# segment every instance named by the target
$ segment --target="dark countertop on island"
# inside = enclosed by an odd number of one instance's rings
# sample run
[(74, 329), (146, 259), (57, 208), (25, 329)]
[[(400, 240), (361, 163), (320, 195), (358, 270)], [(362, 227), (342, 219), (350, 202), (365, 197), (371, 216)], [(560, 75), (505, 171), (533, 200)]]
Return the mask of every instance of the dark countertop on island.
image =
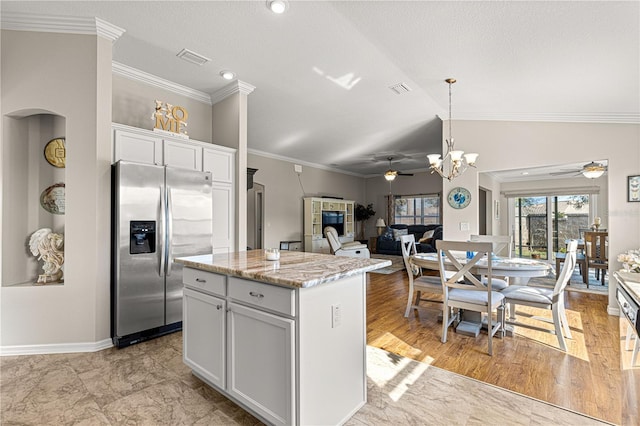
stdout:
[(391, 265), (391, 261), (380, 259), (367, 259), (314, 253), (291, 251), (281, 251), (280, 259), (276, 261), (266, 260), (265, 250), (251, 250), (247, 251), (176, 258), (174, 261), (182, 264), (186, 267), (274, 284), (300, 288), (308, 288), (324, 283), (338, 280), (342, 278), (382, 268)]

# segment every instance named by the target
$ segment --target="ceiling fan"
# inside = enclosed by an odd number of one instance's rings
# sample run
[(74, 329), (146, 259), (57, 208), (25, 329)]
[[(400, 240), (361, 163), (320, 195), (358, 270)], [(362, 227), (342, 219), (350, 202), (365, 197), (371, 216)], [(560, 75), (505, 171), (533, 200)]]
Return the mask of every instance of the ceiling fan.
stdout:
[(403, 173), (399, 171), (395, 170), (392, 169), (391, 163), (393, 159), (393, 157), (388, 157), (387, 159), (389, 163), (389, 168), (384, 174), (385, 179), (388, 181), (393, 181), (396, 177), (397, 176), (413, 176), (413, 174), (411, 173)]
[(567, 175), (571, 175), (578, 176), (581, 174), (588, 178), (594, 179), (599, 177), (607, 171), (607, 166), (603, 164), (592, 161), (592, 162), (585, 164), (582, 169), (557, 172), (549, 173), (554, 176)]

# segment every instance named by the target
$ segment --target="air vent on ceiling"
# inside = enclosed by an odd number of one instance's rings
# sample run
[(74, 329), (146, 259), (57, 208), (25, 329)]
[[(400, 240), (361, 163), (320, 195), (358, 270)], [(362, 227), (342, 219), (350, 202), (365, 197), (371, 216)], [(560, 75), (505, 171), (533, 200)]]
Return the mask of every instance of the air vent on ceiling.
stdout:
[(188, 62), (198, 65), (202, 65), (211, 60), (199, 54), (189, 50), (185, 48), (179, 52), (176, 56)]
[(411, 88), (405, 83), (399, 83), (389, 87), (392, 91), (399, 95), (402, 94), (406, 93), (411, 91)]

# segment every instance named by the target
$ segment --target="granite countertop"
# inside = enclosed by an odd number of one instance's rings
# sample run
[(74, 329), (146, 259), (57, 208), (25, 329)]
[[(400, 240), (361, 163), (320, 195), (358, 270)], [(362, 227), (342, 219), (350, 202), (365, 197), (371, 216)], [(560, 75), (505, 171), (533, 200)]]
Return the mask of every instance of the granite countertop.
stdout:
[(392, 264), (391, 260), (357, 258), (314, 253), (291, 251), (281, 251), (280, 259), (276, 261), (266, 260), (265, 250), (252, 250), (248, 251), (176, 258), (174, 261), (187, 267), (274, 284), (300, 288), (306, 288), (333, 281), (346, 277), (386, 267)]
[(625, 272), (621, 270), (617, 273), (624, 282), (624, 286), (635, 300), (640, 303), (640, 274), (637, 273)]

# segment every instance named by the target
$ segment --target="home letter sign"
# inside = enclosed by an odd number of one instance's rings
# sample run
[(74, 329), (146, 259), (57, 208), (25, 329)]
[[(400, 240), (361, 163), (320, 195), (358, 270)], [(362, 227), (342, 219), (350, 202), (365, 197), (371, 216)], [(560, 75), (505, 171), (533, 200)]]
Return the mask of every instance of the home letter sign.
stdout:
[(155, 111), (151, 118), (155, 121), (154, 127), (154, 131), (163, 131), (168, 132), (186, 137), (187, 133), (186, 131), (188, 114), (187, 110), (183, 107), (177, 106), (157, 100), (155, 100)]

